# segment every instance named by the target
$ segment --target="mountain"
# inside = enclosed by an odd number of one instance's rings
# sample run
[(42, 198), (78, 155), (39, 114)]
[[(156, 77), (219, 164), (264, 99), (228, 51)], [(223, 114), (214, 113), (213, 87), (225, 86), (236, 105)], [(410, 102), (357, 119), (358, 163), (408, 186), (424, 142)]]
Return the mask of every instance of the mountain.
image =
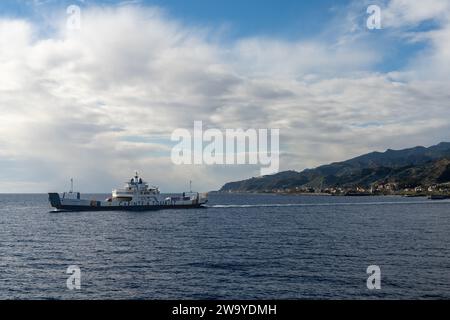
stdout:
[(426, 148), (421, 146), (400, 150), (388, 150), (384, 152), (373, 152), (344, 161), (321, 166), (314, 169), (307, 169), (301, 172), (293, 171), (284, 171), (277, 174), (228, 183), (219, 190), (225, 192), (264, 192), (279, 189), (306, 188), (333, 188), (340, 187), (345, 188), (368, 187), (379, 184), (393, 183), (403, 187), (428, 186), (434, 184), (450, 182), (450, 142), (443, 142), (437, 145)]

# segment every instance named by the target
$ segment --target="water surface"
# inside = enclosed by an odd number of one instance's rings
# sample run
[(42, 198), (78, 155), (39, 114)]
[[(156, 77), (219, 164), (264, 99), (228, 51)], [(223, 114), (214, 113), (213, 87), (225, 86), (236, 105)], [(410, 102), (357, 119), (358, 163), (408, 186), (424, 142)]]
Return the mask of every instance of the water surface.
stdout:
[[(59, 213), (51, 212), (45, 195), (0, 195), (0, 299), (301, 299), (305, 298), (338, 299), (375, 299), (450, 298), (450, 201), (432, 201), (422, 198), (378, 197), (349, 197), (210, 194), (209, 209), (171, 210), (152, 212), (85, 212)], [(366, 268), (370, 265), (379, 265), (382, 273), (382, 289), (377, 291), (369, 291), (366, 286)], [(77, 265), (82, 269), (81, 290), (69, 291), (66, 286), (66, 270), (69, 265)]]

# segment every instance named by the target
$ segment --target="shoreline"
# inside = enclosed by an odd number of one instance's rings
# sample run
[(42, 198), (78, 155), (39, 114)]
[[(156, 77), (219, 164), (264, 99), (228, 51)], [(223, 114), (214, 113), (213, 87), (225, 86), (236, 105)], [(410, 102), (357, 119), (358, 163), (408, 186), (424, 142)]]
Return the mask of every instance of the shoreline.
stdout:
[(417, 198), (422, 198), (441, 197), (445, 198), (450, 199), (450, 194), (440, 194), (436, 193), (424, 194), (371, 194), (365, 193), (341, 194), (319, 193), (303, 193), (281, 192), (257, 192), (235, 191), (225, 191), (210, 191), (210, 193), (222, 194), (245, 195), (257, 195), (290, 196), (288, 195), (297, 196), (318, 196), (341, 197), (394, 197)]

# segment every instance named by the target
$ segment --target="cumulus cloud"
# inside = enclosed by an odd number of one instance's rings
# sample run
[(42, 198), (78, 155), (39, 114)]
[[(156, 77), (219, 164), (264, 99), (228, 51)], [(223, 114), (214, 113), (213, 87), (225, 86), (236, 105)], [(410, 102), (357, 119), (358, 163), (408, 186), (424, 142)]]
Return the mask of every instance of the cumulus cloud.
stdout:
[(192, 178), (197, 189), (206, 190), (217, 189), (223, 182), (258, 175), (259, 166), (174, 166), (170, 160), (170, 135), (175, 128), (192, 128), (194, 120), (202, 120), (206, 128), (281, 128), (281, 169), (300, 169), (346, 158), (375, 149), (400, 148), (418, 144), (432, 144), (448, 137), (450, 126), (445, 120), (449, 117), (449, 83), (441, 79), (449, 75), (441, 71), (438, 76), (428, 68), (430, 62), (435, 72), (442, 63), (448, 69), (450, 34), (441, 13), (448, 8), (436, 0), (442, 10), (424, 12), (409, 2), (393, 0), (387, 10), (392, 17), (400, 11), (401, 25), (407, 25), (431, 18), (437, 19), (439, 27), (428, 32), (424, 40), (427, 48), (404, 69), (385, 73), (375, 71), (383, 58), (383, 44), (372, 46), (366, 41), (317, 38), (304, 41), (290, 41), (260, 36), (224, 42), (214, 31), (184, 24), (156, 8), (126, 6), (89, 8), (82, 11), (82, 28), (76, 31), (67, 30), (63, 16), (52, 35), (42, 36), (38, 26), (26, 20), (0, 18), (0, 164), (0, 192), (11, 192), (61, 190), (69, 177), (76, 177), (80, 189), (88, 191), (107, 191), (132, 173), (136, 169), (164, 190), (179, 191), (187, 188), (188, 182)]
[(439, 22), (448, 21), (448, 14), (450, 10), (450, 3), (446, 0), (413, 1), (409, 0), (390, 0), (388, 3), (383, 15), (384, 23), (387, 27), (405, 27), (412, 28), (426, 21), (434, 20)]

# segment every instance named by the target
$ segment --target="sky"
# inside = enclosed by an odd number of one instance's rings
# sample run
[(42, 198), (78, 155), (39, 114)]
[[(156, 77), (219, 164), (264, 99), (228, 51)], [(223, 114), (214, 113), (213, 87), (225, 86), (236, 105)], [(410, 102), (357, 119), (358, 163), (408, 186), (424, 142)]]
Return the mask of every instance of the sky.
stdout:
[[(450, 0), (415, 1), (411, 0), (349, 1), (202, 0), (102, 1), (2, 0), (0, 5), (0, 192), (6, 193), (62, 191), (69, 188), (71, 176), (75, 181), (75, 187), (84, 192), (107, 192), (123, 183), (137, 170), (152, 184), (159, 185), (163, 192), (180, 192), (189, 188), (189, 180), (193, 180), (193, 188), (200, 191), (216, 190), (226, 182), (259, 176), (259, 165), (175, 165), (170, 157), (174, 142), (169, 139), (176, 128), (192, 129), (195, 121), (202, 121), (206, 128), (229, 129), (280, 128), (280, 170), (299, 170), (346, 159), (375, 150), (398, 149), (420, 145), (428, 146), (449, 140), (450, 62)], [(367, 29), (368, 6), (374, 4), (381, 8), (381, 29)], [(75, 30), (69, 29), (67, 7), (77, 5), (80, 9), (80, 26)]]

